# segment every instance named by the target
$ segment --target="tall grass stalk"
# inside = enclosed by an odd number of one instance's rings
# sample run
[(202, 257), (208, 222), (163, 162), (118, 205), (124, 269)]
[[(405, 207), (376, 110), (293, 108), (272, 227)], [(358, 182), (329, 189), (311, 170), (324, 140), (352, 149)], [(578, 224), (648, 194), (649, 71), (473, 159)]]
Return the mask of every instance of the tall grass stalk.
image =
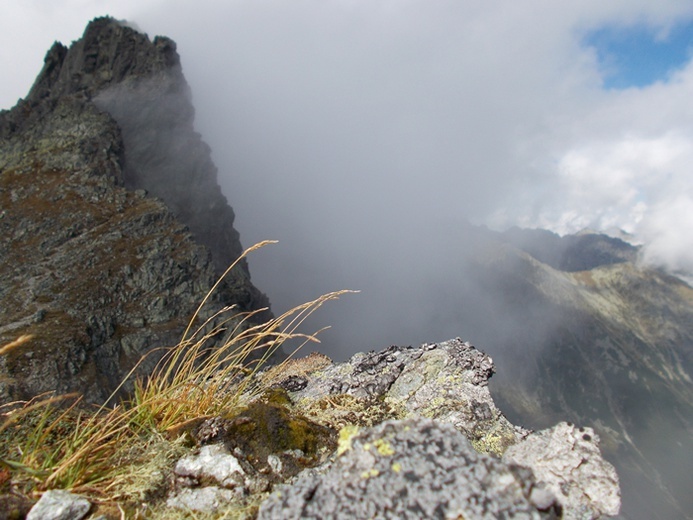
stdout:
[(287, 340), (300, 340), (299, 348), (309, 342), (318, 342), (317, 335), (320, 331), (310, 335), (296, 332), (306, 319), (325, 303), (351, 291), (338, 291), (323, 295), (312, 301), (303, 304), (266, 323), (249, 326), (249, 320), (261, 310), (241, 315), (228, 339), (220, 346), (209, 346), (212, 339), (224, 330), (225, 322), (208, 332), (201, 328), (174, 348), (160, 361), (150, 378), (138, 381), (135, 386), (134, 407), (138, 413), (135, 419), (140, 426), (163, 431), (175, 430), (189, 421), (225, 413), (237, 407), (243, 399), (251, 399), (263, 389), (248, 387), (255, 381), (253, 377)]
[[(27, 403), (24, 408), (7, 415), (0, 427), (0, 434), (22, 418), (43, 408), (42, 416), (17, 448), (19, 461), (0, 455), (0, 463), (16, 471), (21, 471), (35, 479), (38, 489), (60, 488), (96, 491), (112, 496), (117, 483), (128, 479), (122, 475), (123, 468), (135, 462), (127, 459), (128, 453), (139, 452), (136, 447), (161, 434), (175, 432), (190, 422), (230, 412), (244, 401), (258, 395), (263, 389), (257, 385), (255, 375), (287, 340), (299, 339), (299, 345), (291, 355), (308, 342), (318, 342), (317, 332), (309, 335), (298, 332), (298, 328), (323, 304), (351, 291), (332, 292), (297, 307), (266, 323), (254, 324), (253, 319), (265, 309), (232, 315), (233, 307), (226, 307), (206, 320), (191, 333), (205, 304), (224, 278), (250, 253), (272, 242), (264, 241), (249, 248), (221, 276), (199, 305), (178, 344), (166, 352), (149, 377), (136, 380), (132, 399), (113, 407), (107, 406), (132, 376), (143, 360), (133, 368), (107, 401), (94, 412), (78, 411), (79, 399), (61, 412), (53, 408), (56, 402), (75, 395), (63, 396)], [(28, 341), (30, 337), (22, 337), (0, 349), (2, 355)], [(56, 440), (50, 438), (66, 420), (70, 424), (69, 433)], [(226, 338), (221, 345), (215, 344), (219, 337)]]

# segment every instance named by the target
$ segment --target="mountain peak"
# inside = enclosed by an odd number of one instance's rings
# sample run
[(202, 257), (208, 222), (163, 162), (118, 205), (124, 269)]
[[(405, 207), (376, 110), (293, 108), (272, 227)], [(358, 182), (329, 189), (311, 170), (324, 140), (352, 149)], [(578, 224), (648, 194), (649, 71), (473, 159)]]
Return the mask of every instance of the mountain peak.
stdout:
[[(163, 37), (151, 39), (126, 24), (110, 18), (98, 18), (89, 23), (82, 38), (67, 46), (55, 42), (46, 55), (43, 66), (27, 97), (9, 111), (0, 111), (0, 230), (5, 239), (0, 247), (0, 345), (13, 340), (19, 334), (34, 335), (29, 353), (42, 352), (35, 358), (19, 353), (0, 367), (0, 376), (13, 382), (0, 388), (0, 401), (13, 400), (50, 390), (83, 392), (92, 402), (105, 399), (144, 352), (177, 342), (188, 320), (221, 273), (241, 256), (243, 248), (233, 224), (235, 215), (221, 191), (209, 148), (194, 129), (194, 109), (174, 41)], [(232, 305), (239, 312), (257, 311), (255, 320), (270, 318), (268, 299), (251, 283), (247, 263), (240, 260), (211, 298), (211, 313)]]
[(109, 17), (101, 17), (95, 19), (88, 24), (82, 37), (69, 48), (58, 42), (53, 45), (46, 55), (43, 68), (37, 78), (26, 99), (30, 103), (71, 94), (83, 93), (90, 96), (110, 85), (120, 83), (129, 79), (146, 77), (159, 72), (171, 69), (180, 69), (180, 61), (174, 41), (166, 37), (157, 36), (151, 42), (146, 34), (140, 33), (124, 23)]

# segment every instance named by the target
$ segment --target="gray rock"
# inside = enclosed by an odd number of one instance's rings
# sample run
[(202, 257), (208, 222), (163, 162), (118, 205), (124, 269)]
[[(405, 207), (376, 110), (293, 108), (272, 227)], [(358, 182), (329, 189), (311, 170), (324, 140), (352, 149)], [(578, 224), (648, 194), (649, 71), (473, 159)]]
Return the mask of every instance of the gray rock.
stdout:
[(245, 472), (235, 457), (229, 453), (228, 449), (222, 444), (216, 444), (203, 446), (197, 455), (185, 457), (179, 460), (176, 465), (174, 471), (178, 476), (189, 477), (200, 480), (206, 478), (215, 480), (221, 487), (231, 488), (235, 487), (243, 483), (243, 478)]
[(82, 497), (63, 490), (50, 490), (45, 492), (41, 498), (32, 508), (27, 516), (27, 520), (80, 520), (85, 518), (91, 508), (90, 502)]
[(476, 452), (466, 438), (451, 425), (421, 418), (402, 421), (387, 421), (378, 426), (361, 430), (350, 436), (343, 430), (340, 445), (340, 456), (323, 472), (303, 472), (293, 485), (279, 487), (261, 506), (258, 518), (262, 520), (310, 518), (351, 519), (355, 518), (408, 519), (434, 518), (449, 519), (465, 518), (484, 519), (511, 518), (522, 519), (556, 518), (554, 511), (539, 513), (530, 500), (534, 482), (531, 471), (504, 463), (498, 459)]
[(618, 476), (613, 466), (602, 458), (599, 448), (599, 438), (591, 428), (579, 428), (571, 424), (562, 422), (552, 428), (532, 434), (519, 443), (508, 448), (503, 457), (504, 461), (526, 467), (532, 470), (537, 480), (543, 483), (558, 499), (563, 508), (563, 518), (567, 520), (586, 520), (599, 518), (606, 515), (613, 516), (619, 513), (621, 500)]
[(168, 498), (167, 502), (167, 506), (172, 508), (196, 511), (201, 512), (210, 512), (214, 511), (238, 498), (243, 494), (236, 490), (231, 490), (214, 486), (208, 486), (194, 489), (186, 488), (182, 489), (176, 494)]
[[(382, 352), (358, 353), (345, 363), (325, 364), (314, 370), (297, 370), (286, 372), (277, 377), (276, 384), (286, 389), (302, 409), (307, 409), (330, 396), (350, 396), (367, 404), (365, 414), (381, 409), (386, 418), (403, 418), (411, 416), (421, 416), (451, 424), (468, 438), (478, 450), (501, 455), (506, 447), (524, 437), (528, 432), (511, 424), (496, 407), (488, 388), (488, 381), (494, 370), (492, 358), (458, 338), (440, 343), (428, 343), (417, 348), (392, 346)], [(341, 409), (353, 414), (346, 406), (338, 407), (330, 406), (328, 402), (322, 415), (339, 414)], [(309, 357), (307, 364), (314, 363)]]

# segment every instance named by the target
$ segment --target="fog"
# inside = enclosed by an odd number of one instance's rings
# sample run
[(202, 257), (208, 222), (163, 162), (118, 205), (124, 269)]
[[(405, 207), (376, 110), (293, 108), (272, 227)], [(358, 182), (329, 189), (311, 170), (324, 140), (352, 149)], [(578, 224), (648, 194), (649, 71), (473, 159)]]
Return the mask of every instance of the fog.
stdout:
[[(231, 2), (208, 10), (179, 6), (168, 15), (143, 13), (140, 24), (146, 31), (171, 35), (177, 42), (194, 95), (199, 129), (212, 147), (224, 190), (237, 214), (237, 226), (246, 245), (271, 237), (281, 243), (249, 260), (255, 283), (269, 295), (277, 312), (332, 289), (346, 288), (362, 290), (325, 311), (320, 320), (332, 325), (321, 348), (339, 359), (359, 350), (395, 343), (414, 343), (470, 334), (470, 295), (480, 308), (484, 297), (464, 275), (464, 252), (474, 247), (465, 233), (467, 221), (500, 229), (516, 224), (568, 233), (588, 227), (600, 230), (624, 229), (645, 245), (644, 259), (678, 271), (693, 268), (693, 193), (689, 176), (693, 157), (693, 115), (689, 101), (693, 85), (692, 63), (648, 88), (614, 91), (602, 89), (603, 75), (594, 50), (582, 44), (588, 30), (610, 24), (646, 23), (659, 32), (693, 10), (688, 3), (582, 3), (575, 5), (452, 2), (326, 2), (300, 1)], [(485, 319), (498, 322), (493, 308)]]
[(4, 1), (2, 67), (17, 72), (3, 86), (1, 103), (8, 107), (26, 93), (53, 38), (68, 42), (79, 37), (88, 18), (107, 13), (130, 20), (151, 36), (162, 33), (175, 39), (195, 99), (197, 128), (212, 148), (222, 187), (237, 215), (236, 225), (246, 246), (264, 239), (278, 239), (279, 244), (250, 258), (252, 276), (279, 312), (327, 291), (344, 288), (362, 290), (326, 310), (319, 320), (332, 325), (321, 348), (339, 359), (361, 349), (465, 336), (456, 286), (465, 285), (463, 253), (474, 246), (465, 232), (467, 221), (500, 229), (510, 226), (541, 227), (567, 234), (585, 228), (628, 231), (645, 247), (644, 260), (676, 270), (693, 272), (693, 189), (689, 178), (693, 155), (693, 64), (689, 62), (648, 88), (616, 90), (602, 88), (606, 72), (585, 39), (591, 29), (643, 25), (662, 38), (674, 22), (693, 18), (693, 6), (687, 1), (550, 2), (545, 0), (480, 2), (437, 1), (279, 0), (106, 2), (84, 1), (15, 4)]

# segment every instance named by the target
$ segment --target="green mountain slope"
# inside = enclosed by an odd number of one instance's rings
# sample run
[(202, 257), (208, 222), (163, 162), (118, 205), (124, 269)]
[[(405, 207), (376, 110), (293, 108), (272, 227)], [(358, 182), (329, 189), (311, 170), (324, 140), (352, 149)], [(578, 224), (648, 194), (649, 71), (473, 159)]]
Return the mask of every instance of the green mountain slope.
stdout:
[[(583, 256), (577, 263), (595, 266), (587, 270), (568, 270), (565, 260), (552, 262), (556, 268), (540, 261), (527, 251), (536, 252), (538, 247), (500, 239), (488, 241), (483, 253), (471, 263), (481, 284), (487, 284), (518, 323), (525, 323), (526, 334), (516, 327), (515, 345), (506, 336), (495, 343), (505, 360), (498, 363), (500, 372), (493, 383), (495, 395), (512, 420), (534, 428), (544, 427), (560, 417), (567, 417), (577, 423), (594, 426), (600, 434), (605, 455), (618, 467), (624, 495), (624, 518), (689, 518), (693, 509), (693, 501), (688, 490), (693, 489), (693, 413), (693, 289), (680, 279), (624, 259), (630, 254), (620, 243), (615, 256), (600, 246), (595, 249), (602, 257), (590, 259), (585, 247), (572, 251)], [(612, 239), (602, 236), (602, 246)], [(590, 239), (587, 247), (594, 247), (594, 239)]]

